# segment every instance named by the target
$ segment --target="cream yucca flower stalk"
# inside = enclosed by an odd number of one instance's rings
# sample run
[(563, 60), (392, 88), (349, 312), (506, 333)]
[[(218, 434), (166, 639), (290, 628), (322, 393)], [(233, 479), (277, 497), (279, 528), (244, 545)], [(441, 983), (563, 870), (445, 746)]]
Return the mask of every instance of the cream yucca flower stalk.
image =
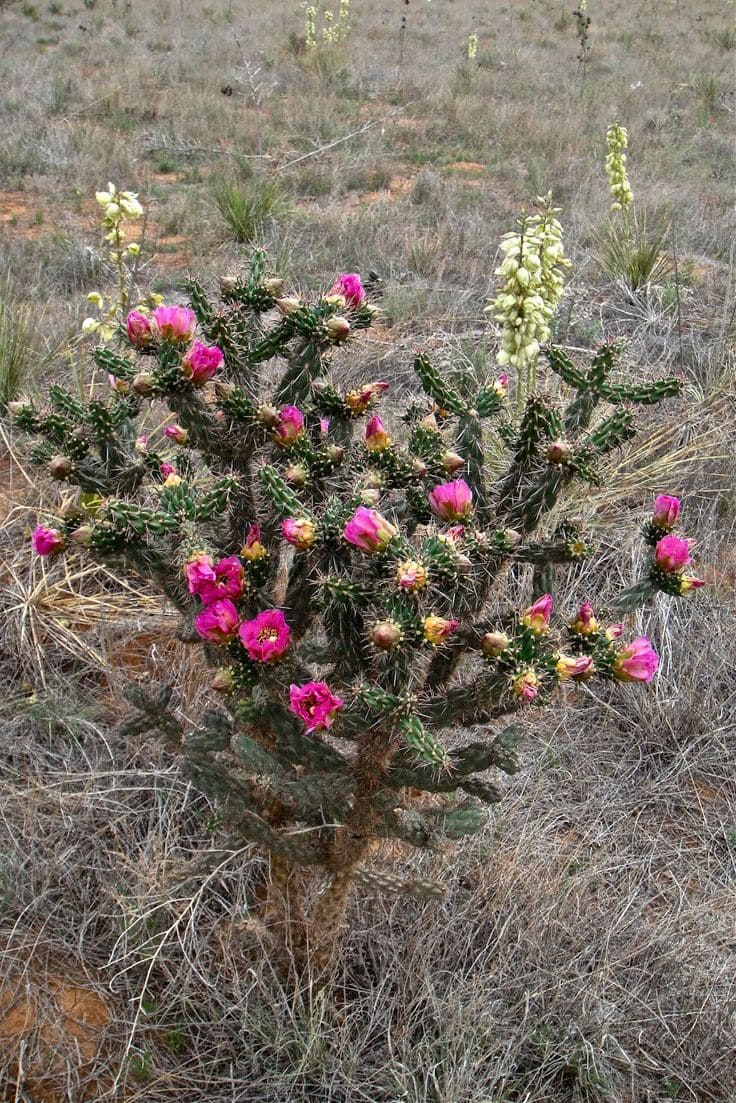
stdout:
[(469, 36), (468, 42), (467, 53), (468, 60), (472, 60), (475, 59), (477, 55), (478, 43), (478, 35), (474, 33)]
[(494, 274), (504, 277), (504, 285), (486, 309), (501, 326), (500, 349), (496, 357), (499, 364), (512, 366), (517, 372), (517, 393), (520, 403), (534, 384), (540, 346), (551, 339), (550, 325), (564, 288), (564, 269), (572, 263), (564, 256), (561, 225), (555, 216), (559, 210), (551, 206), (551, 194), (538, 201), (544, 205), (541, 215), (524, 215), (517, 222), (518, 230), (504, 235), (499, 244), (505, 258)]
[(628, 143), (627, 130), (616, 121), (608, 127), (606, 138), (606, 151), (605, 168), (612, 197), (611, 212), (621, 211), (625, 214), (628, 208), (633, 201), (633, 193), (630, 186), (626, 168), (626, 150)]
[[(118, 298), (107, 306), (100, 292), (92, 291), (87, 295), (87, 301), (100, 312), (101, 317), (86, 317), (82, 325), (82, 332), (89, 335), (95, 334), (105, 342), (112, 340), (117, 322), (125, 315), (129, 306), (129, 297), (127, 285), (126, 261), (140, 256), (140, 244), (134, 241), (126, 242), (123, 224), (127, 221), (135, 221), (143, 217), (143, 208), (136, 193), (128, 190), (118, 191), (113, 183), (108, 183), (106, 190), (97, 191), (94, 196), (103, 213), (102, 224), (105, 231), (104, 240), (110, 247), (109, 259), (116, 266), (118, 277)], [(137, 309), (146, 312), (146, 304), (138, 304)], [(149, 296), (150, 304), (155, 305), (154, 296)]]

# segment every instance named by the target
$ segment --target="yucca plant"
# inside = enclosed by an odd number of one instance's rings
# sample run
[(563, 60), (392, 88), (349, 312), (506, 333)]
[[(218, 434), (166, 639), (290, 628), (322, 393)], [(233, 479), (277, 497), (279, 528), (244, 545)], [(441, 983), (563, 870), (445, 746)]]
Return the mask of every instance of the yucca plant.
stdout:
[[(133, 710), (121, 729), (130, 739), (157, 728), (196, 785), (215, 799), (232, 838), (253, 843), (271, 856), (266, 919), (277, 961), (328, 976), (351, 893), (387, 891), (428, 899), (444, 891), (433, 877), (400, 875), (384, 839), (433, 854), (481, 828), (500, 795), (497, 773), (517, 770), (515, 715), (544, 706), (564, 682), (649, 682), (659, 663), (651, 642), (610, 619), (661, 593), (682, 596), (702, 584), (686, 571), (691, 544), (673, 533), (680, 502), (661, 494), (642, 536), (651, 550), (647, 570), (605, 615), (584, 599), (570, 624), (555, 623), (552, 601), (575, 583), (574, 567), (596, 553), (579, 520), (581, 494), (601, 480), (600, 464), (636, 434), (633, 410), (678, 394), (677, 379), (630, 383), (620, 372), (618, 347), (606, 343), (580, 364), (549, 344), (542, 351), (558, 397), (546, 386), (527, 393), (518, 414), (507, 396), (516, 384), (503, 375), (479, 385), (441, 370), (424, 355), (415, 357), (416, 394), (387, 421), (376, 410), (390, 383), (372, 379), (346, 391), (330, 373), (334, 355), (345, 356), (375, 316), (358, 275), (343, 273), (329, 290), (308, 298), (284, 297), (282, 281), (267, 277), (265, 255), (256, 251), (243, 274), (222, 280), (219, 303), (197, 280), (189, 283), (190, 306), (158, 306), (151, 315), (131, 311), (116, 346), (98, 346), (92, 359), (116, 386), (85, 402), (57, 383), (45, 403), (15, 402), (17, 425), (38, 439), (29, 454), (65, 491), (56, 523), (38, 526), (32, 540), (37, 555), (77, 554), (150, 579), (181, 615), (183, 636), (201, 652), (202, 676), (222, 700), (191, 725), (167, 686), (134, 685), (128, 693)], [(171, 418), (158, 440), (141, 435), (136, 422), (149, 402)], [(503, 578), (511, 568), (528, 591), (518, 607), (504, 600)]]
[(223, 222), (228, 237), (238, 244), (251, 244), (261, 233), (268, 220), (282, 216), (288, 205), (278, 179), (255, 176), (249, 180), (239, 181), (221, 177), (214, 180), (211, 191), (214, 202)]

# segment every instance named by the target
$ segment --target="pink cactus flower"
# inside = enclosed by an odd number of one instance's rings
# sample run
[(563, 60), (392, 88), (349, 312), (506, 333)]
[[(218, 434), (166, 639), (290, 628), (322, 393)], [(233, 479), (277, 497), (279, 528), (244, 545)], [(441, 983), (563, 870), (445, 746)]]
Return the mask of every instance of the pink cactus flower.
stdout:
[(553, 599), (551, 595), (545, 594), (534, 602), (531, 606), (524, 610), (521, 617), (521, 623), (527, 627), (536, 635), (544, 635), (548, 630), (553, 604)]
[(692, 590), (700, 588), (706, 585), (705, 581), (693, 576), (683, 576), (680, 579), (680, 594), (685, 595), (692, 591)]
[(134, 447), (139, 454), (146, 454), (148, 451), (149, 437), (147, 433), (141, 433), (136, 439)]
[(595, 617), (593, 608), (591, 604), (586, 602), (581, 605), (579, 609), (576, 618), (570, 623), (570, 630), (575, 633), (581, 635), (591, 635), (597, 632), (599, 628), (598, 620)]
[(242, 564), (238, 556), (231, 556), (221, 560), (214, 564), (214, 577), (203, 579), (197, 592), (205, 605), (210, 605), (223, 598), (227, 598), (236, 600), (241, 597), (247, 585)]
[(675, 527), (679, 514), (681, 502), (679, 498), (667, 495), (658, 495), (655, 499), (653, 513), (653, 521), (656, 526), (663, 530), (669, 530)]
[(593, 661), (592, 657), (584, 655), (576, 656), (570, 656), (560, 655), (557, 660), (556, 665), (556, 670), (560, 680), (574, 679), (581, 680), (588, 678), (593, 673)]
[(407, 560), (400, 563), (397, 568), (396, 579), (398, 586), (405, 591), (413, 593), (418, 591), (427, 585), (428, 577), (428, 573), (425, 565), (419, 561), (413, 560)]
[(425, 617), (423, 624), (423, 635), (425, 640), (434, 646), (441, 645), (452, 635), (459, 625), (459, 621), (455, 619), (448, 619), (433, 615)]
[(428, 499), (431, 510), (440, 520), (453, 522), (466, 520), (472, 514), (473, 500), (472, 490), (464, 479), (458, 479), (447, 483), (438, 485), (430, 492)]
[(188, 430), (177, 424), (173, 424), (165, 427), (164, 434), (167, 438), (180, 445), (185, 445), (189, 438)]
[(252, 524), (249, 527), (245, 543), (241, 549), (241, 557), (252, 562), (263, 558), (268, 555), (268, 551), (261, 541), (261, 527), (257, 524)]
[(388, 448), (391, 444), (391, 439), (385, 429), (384, 423), (378, 415), (375, 415), (368, 420), (365, 430), (365, 446), (369, 451), (379, 453)]
[(530, 702), (536, 699), (539, 693), (539, 680), (534, 670), (528, 669), (518, 676), (514, 681), (513, 686), (513, 690), (516, 696), (521, 698), (525, 701)]
[(176, 344), (188, 343), (192, 339), (196, 325), (196, 316), (189, 308), (178, 306), (158, 306), (153, 313), (153, 326), (160, 340)]
[(159, 470), (161, 474), (164, 479), (168, 478), (171, 474), (176, 474), (176, 467), (168, 462), (164, 462), (160, 464)]
[(384, 551), (391, 541), (397, 534), (398, 530), (376, 510), (360, 506), (346, 525), (343, 531), (344, 540), (370, 555), (375, 553)]
[(604, 634), (607, 640), (612, 640), (621, 638), (623, 634), (623, 623), (619, 622), (611, 625), (606, 629)]
[(146, 348), (151, 344), (154, 338), (154, 334), (150, 320), (144, 315), (137, 311), (130, 311), (127, 316), (125, 323), (127, 336), (131, 345), (136, 348)]
[(691, 541), (671, 534), (663, 537), (656, 543), (654, 556), (656, 565), (660, 570), (669, 573), (679, 573), (690, 561), (690, 555)]
[(328, 297), (335, 296), (341, 296), (347, 305), (354, 308), (360, 307), (365, 301), (366, 293), (359, 275), (355, 273), (341, 273), (327, 294)]
[(327, 729), (332, 726), (337, 712), (344, 706), (344, 701), (332, 693), (326, 683), (322, 682), (310, 682), (300, 686), (293, 683), (290, 687), (290, 710), (305, 722), (307, 732)]
[(348, 392), (345, 396), (345, 403), (354, 414), (363, 414), (368, 408), (378, 397), (382, 393), (390, 388), (390, 383), (382, 381), (376, 381), (365, 385), (358, 389)]
[(323, 437), (328, 434), (330, 423), (330, 418), (326, 417), (320, 417), (319, 420), (320, 433)]
[(282, 447), (289, 447), (304, 435), (304, 415), (296, 406), (289, 405), (282, 408), (279, 414), (279, 419), (273, 430), (272, 436), (273, 442)]
[(258, 662), (269, 663), (279, 660), (288, 650), (291, 640), (291, 633), (281, 609), (270, 609), (260, 613), (253, 619), (242, 623), (239, 630), (240, 639), (251, 659)]
[(499, 398), (505, 397), (507, 393), (508, 383), (509, 378), (507, 373), (503, 372), (498, 378), (493, 385), (493, 390)]
[(236, 636), (240, 621), (237, 610), (231, 601), (225, 598), (208, 605), (195, 617), (194, 623), (197, 633), (204, 639), (214, 643), (223, 644), (230, 642)]
[(212, 556), (203, 551), (198, 551), (189, 557), (184, 567), (184, 573), (187, 581), (188, 589), (191, 594), (199, 594), (202, 586), (215, 581), (214, 561)]
[(460, 543), (464, 537), (466, 529), (464, 525), (457, 524), (449, 527), (443, 535), (456, 545)]
[(652, 647), (650, 641), (647, 637), (641, 636), (633, 640), (630, 644), (626, 645), (617, 652), (613, 665), (613, 673), (616, 678), (623, 681), (651, 682), (659, 666), (659, 657)]
[(65, 543), (62, 535), (58, 530), (47, 528), (43, 526), (37, 526), (33, 532), (31, 538), (32, 548), (36, 554), (43, 557), (47, 557), (56, 554), (64, 549)]
[(221, 349), (217, 345), (207, 346), (196, 340), (184, 357), (181, 366), (184, 377), (190, 381), (193, 387), (199, 388), (212, 378), (224, 363), (224, 356)]
[(282, 522), (282, 534), (285, 540), (299, 551), (306, 551), (314, 545), (316, 538), (316, 526), (309, 518), (293, 519), (289, 518)]

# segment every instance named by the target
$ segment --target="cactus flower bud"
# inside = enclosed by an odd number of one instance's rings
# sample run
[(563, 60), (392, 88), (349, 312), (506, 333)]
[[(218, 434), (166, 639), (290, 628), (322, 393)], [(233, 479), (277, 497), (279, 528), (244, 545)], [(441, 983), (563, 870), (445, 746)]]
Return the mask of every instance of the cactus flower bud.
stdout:
[(652, 519), (655, 526), (663, 530), (668, 531), (675, 527), (680, 511), (680, 499), (669, 495), (658, 495), (655, 499)]
[(345, 450), (343, 447), (336, 445), (330, 445), (327, 449), (327, 457), (330, 463), (336, 465), (342, 462), (345, 454)]
[(205, 640), (219, 644), (229, 643), (236, 636), (240, 622), (238, 611), (229, 599), (222, 599), (209, 604), (195, 617), (194, 624), (197, 633)]
[(548, 630), (553, 604), (552, 595), (545, 594), (534, 602), (531, 606), (524, 610), (520, 619), (522, 624), (529, 628), (534, 635), (544, 635)]
[(667, 573), (679, 573), (690, 561), (690, 550), (693, 543), (689, 540), (672, 535), (668, 535), (661, 538), (656, 544), (654, 557), (656, 566), (661, 570)]
[(141, 371), (135, 375), (131, 384), (132, 390), (141, 397), (146, 397), (152, 393), (154, 385), (154, 379), (151, 373), (145, 371)]
[(420, 427), (431, 432), (438, 432), (439, 428), (436, 416), (434, 412), (433, 412), (423, 417), (419, 422)]
[(360, 506), (343, 530), (343, 537), (350, 544), (371, 555), (385, 550), (398, 532), (397, 528), (375, 510)]
[(327, 297), (338, 296), (343, 298), (347, 306), (355, 309), (364, 304), (366, 297), (366, 293), (359, 275), (355, 273), (341, 273), (327, 293)]
[(224, 667), (217, 670), (210, 684), (211, 688), (217, 692), (230, 693), (234, 689), (235, 683), (235, 679), (232, 669)]
[(513, 529), (507, 528), (503, 530), (503, 538), (504, 548), (507, 550), (512, 550), (520, 544), (522, 537), (520, 533)]
[(380, 500), (381, 495), (379, 490), (374, 488), (365, 488), (360, 491), (360, 499), (362, 504), (368, 507), (375, 507)]
[(252, 562), (265, 558), (268, 554), (266, 547), (261, 542), (261, 527), (257, 524), (251, 524), (248, 530), (245, 543), (241, 549), (240, 554), (243, 559)]
[(275, 305), (279, 311), (283, 316), (287, 316), (300, 309), (302, 305), (301, 300), (297, 298), (282, 298), (275, 300)]
[(391, 446), (391, 439), (385, 429), (384, 423), (379, 415), (375, 415), (368, 420), (365, 430), (365, 446), (369, 451), (379, 453)]
[(325, 328), (327, 333), (334, 343), (339, 344), (347, 340), (349, 336), (351, 329), (349, 321), (342, 316), (336, 315), (329, 318), (325, 323)]
[(387, 620), (376, 623), (371, 630), (371, 640), (373, 644), (378, 650), (387, 651), (395, 649), (401, 642), (403, 638), (403, 633), (399, 624), (392, 620)]
[(575, 618), (569, 625), (570, 631), (576, 634), (587, 636), (598, 632), (599, 626), (597, 619), (595, 617), (593, 608), (591, 604), (586, 602), (581, 605)]
[(167, 475), (163, 485), (168, 489), (175, 489), (182, 485), (183, 480), (182, 477), (175, 472), (174, 472)]
[(185, 445), (189, 438), (188, 431), (178, 424), (165, 426), (164, 435), (175, 443), (181, 445)]
[(368, 408), (378, 397), (383, 392), (389, 389), (390, 384), (382, 381), (378, 381), (363, 385), (360, 389), (349, 391), (345, 396), (345, 403), (353, 414), (363, 414)]
[(93, 532), (92, 526), (88, 525), (82, 525), (70, 533), (70, 540), (76, 545), (82, 547), (89, 547), (91, 543)]
[(270, 278), (265, 280), (263, 286), (264, 290), (270, 295), (275, 296), (281, 294), (284, 288), (285, 282), (282, 278)]
[(305, 487), (309, 478), (309, 469), (303, 464), (293, 464), (288, 466), (283, 473), (285, 481), (290, 485), (299, 489)]
[(176, 470), (175, 466), (171, 464), (163, 461), (160, 465), (159, 470), (162, 477), (165, 481), (171, 474), (176, 474)]
[(259, 613), (254, 619), (241, 623), (239, 630), (239, 636), (251, 659), (258, 662), (267, 663), (278, 661), (288, 650), (291, 640), (291, 632), (281, 609), (271, 609)]
[(503, 398), (506, 396), (508, 387), (508, 373), (502, 372), (493, 384), (492, 389), (499, 398)]
[(295, 406), (285, 406), (279, 411), (278, 420), (272, 432), (272, 440), (280, 447), (286, 448), (291, 446), (304, 435), (304, 414)]
[(438, 485), (430, 492), (428, 499), (431, 510), (440, 519), (446, 521), (463, 521), (471, 515), (473, 508), (472, 502), (473, 498), (472, 491), (465, 480), (461, 479)]
[(528, 702), (535, 700), (539, 693), (539, 680), (534, 670), (528, 669), (515, 678), (513, 685), (513, 691), (516, 696)]
[(592, 657), (586, 655), (572, 656), (558, 655), (555, 668), (560, 680), (574, 679), (581, 680), (590, 677), (593, 672), (593, 661)]
[(509, 636), (502, 632), (494, 631), (485, 633), (481, 639), (481, 650), (486, 657), (490, 659), (498, 658), (502, 653), (508, 649), (510, 642)]
[(182, 360), (181, 368), (183, 376), (196, 388), (201, 387), (214, 376), (224, 363), (224, 356), (221, 349), (217, 345), (207, 346), (196, 340)]
[(154, 328), (160, 340), (175, 344), (188, 343), (192, 338), (196, 325), (196, 317), (190, 308), (175, 306), (159, 306), (153, 312), (152, 318)]
[(224, 275), (219, 278), (219, 285), (221, 293), (226, 295), (232, 293), (235, 289), (238, 283), (238, 279), (236, 276), (228, 275)]
[(7, 403), (7, 408), (10, 414), (14, 417), (18, 417), (26, 411), (32, 410), (28, 402), (18, 400), (14, 400)]
[(288, 518), (282, 522), (282, 534), (285, 540), (299, 551), (305, 551), (312, 547), (316, 540), (316, 527), (313, 521), (307, 518), (295, 519)]
[(572, 450), (569, 444), (563, 440), (553, 440), (548, 446), (546, 454), (549, 463), (560, 466), (568, 464), (572, 457)]
[(642, 636), (636, 638), (630, 644), (626, 645), (617, 652), (613, 665), (613, 674), (618, 680), (627, 681), (651, 682), (659, 666), (659, 658), (647, 637)]
[(693, 576), (686, 576), (682, 575), (680, 579), (680, 586), (679, 593), (684, 596), (693, 590), (705, 586), (705, 581)]
[(125, 322), (126, 332), (128, 340), (133, 347), (141, 349), (149, 347), (154, 339), (154, 334), (150, 319), (138, 311), (132, 311), (127, 314)]
[(63, 550), (65, 546), (64, 540), (60, 532), (55, 529), (50, 529), (43, 526), (37, 526), (32, 534), (31, 541), (34, 552), (38, 555), (44, 557), (51, 556)]
[(53, 478), (61, 481), (67, 479), (71, 473), (73, 468), (72, 460), (68, 457), (61, 455), (54, 455), (48, 463), (48, 471)]
[(458, 627), (459, 621), (455, 619), (448, 619), (433, 615), (425, 617), (423, 624), (423, 635), (425, 640), (434, 646), (442, 645), (456, 629)]
[(408, 592), (414, 593), (426, 586), (428, 579), (428, 573), (426, 567), (421, 562), (414, 560), (406, 560), (398, 564), (396, 575), (396, 580), (399, 587)]
[(108, 373), (107, 377), (110, 388), (117, 393), (124, 394), (128, 393), (128, 385), (124, 380), (117, 377), (110, 373)]
[(343, 707), (344, 701), (332, 693), (325, 682), (310, 682), (300, 686), (293, 683), (290, 687), (290, 710), (306, 723), (306, 732), (328, 729), (332, 726), (337, 712)]
[(274, 428), (279, 424), (280, 418), (280, 411), (274, 406), (263, 404), (258, 408), (257, 415), (258, 419), (262, 424), (268, 428)]
[(412, 460), (411, 465), (413, 475), (418, 478), (422, 478), (426, 476), (428, 472), (427, 464), (418, 457), (414, 457)]
[(462, 456), (452, 451), (447, 451), (442, 457), (442, 465), (445, 471), (450, 475), (454, 473), (465, 465), (465, 461)]
[(234, 384), (226, 381), (218, 380), (215, 384), (215, 393), (217, 398), (221, 401), (231, 399), (236, 392), (236, 388)]

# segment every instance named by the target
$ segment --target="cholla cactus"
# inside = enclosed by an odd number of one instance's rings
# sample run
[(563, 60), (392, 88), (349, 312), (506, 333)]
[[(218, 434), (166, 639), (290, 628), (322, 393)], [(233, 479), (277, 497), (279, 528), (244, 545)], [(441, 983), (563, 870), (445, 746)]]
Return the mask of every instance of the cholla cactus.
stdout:
[(500, 350), (497, 356), (498, 364), (514, 367), (518, 374), (518, 394), (523, 397), (532, 387), (541, 346), (551, 339), (551, 323), (564, 289), (564, 270), (571, 264), (564, 254), (561, 225), (556, 217), (560, 209), (552, 207), (550, 195), (538, 200), (542, 208), (541, 213), (531, 216), (523, 215), (517, 222), (518, 230), (504, 235), (499, 246), (505, 257), (495, 274), (504, 277), (504, 286), (486, 308), (501, 326)]
[(612, 197), (611, 211), (626, 213), (633, 200), (633, 193), (631, 189), (626, 169), (626, 150), (628, 143), (627, 130), (617, 122), (613, 122), (608, 128), (606, 138), (606, 149), (605, 168)]
[[(635, 433), (630, 407), (677, 394), (677, 380), (632, 385), (613, 381), (618, 349), (604, 344), (587, 368), (572, 364), (561, 350), (548, 349), (549, 367), (560, 377), (559, 401), (531, 393), (518, 420), (507, 404), (505, 377), (467, 393), (421, 355), (414, 362), (421, 393), (400, 418), (376, 413), (390, 383), (375, 379), (345, 391), (329, 376), (332, 357), (371, 324), (374, 316), (358, 276), (343, 273), (327, 292), (308, 298), (286, 297), (281, 280), (267, 278), (263, 253), (256, 252), (243, 276), (222, 280), (219, 304), (195, 281), (189, 286), (191, 307), (161, 306), (149, 316), (130, 314), (116, 348), (99, 346), (93, 359), (122, 385), (86, 403), (58, 384), (50, 388), (48, 405), (12, 404), (18, 426), (39, 439), (31, 454), (67, 491), (56, 521), (36, 528), (32, 544), (38, 555), (83, 554), (152, 580), (181, 613), (185, 636), (201, 652), (202, 676), (222, 700), (190, 731), (172, 704), (171, 688), (130, 690), (134, 711), (123, 727), (130, 737), (157, 728), (181, 756), (194, 783), (217, 800), (229, 829), (271, 854), (270, 912), (275, 952), (319, 970), (333, 958), (347, 900), (353, 888), (435, 897), (443, 887), (431, 879), (398, 877), (376, 843), (387, 838), (432, 853), (479, 829), (501, 794), (491, 772), (516, 770), (514, 714), (546, 704), (561, 684), (587, 679), (649, 682), (659, 662), (652, 646), (583, 603), (570, 626), (555, 622), (557, 572), (594, 554), (590, 541), (560, 507), (572, 490), (577, 513), (582, 486), (598, 482), (597, 463)], [(671, 532), (680, 506), (676, 499), (660, 497), (645, 537), (655, 549), (650, 574), (623, 602), (630, 609), (659, 589), (678, 596), (697, 584), (683, 574), (690, 552)], [(519, 607), (498, 608), (498, 580), (513, 565), (527, 570), (528, 598)], [(150, 402), (173, 419), (156, 440), (139, 433), (137, 417)], [(543, 217), (534, 220), (537, 295), (543, 299)], [(488, 448), (506, 450), (505, 468), (486, 463)]]

